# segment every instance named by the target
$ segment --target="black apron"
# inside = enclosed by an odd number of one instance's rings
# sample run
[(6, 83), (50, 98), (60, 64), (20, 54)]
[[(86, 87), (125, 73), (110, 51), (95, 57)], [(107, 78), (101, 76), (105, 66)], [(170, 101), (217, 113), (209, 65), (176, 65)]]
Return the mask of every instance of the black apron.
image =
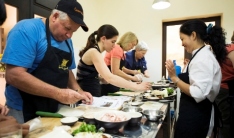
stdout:
[[(101, 94), (104, 95), (108, 95), (108, 93), (112, 93), (116, 92), (120, 90), (120, 88), (115, 86), (111, 84), (102, 84), (101, 87)], [(122, 69), (125, 65), (125, 55), (123, 52), (123, 55), (124, 59), (121, 58), (120, 62), (120, 66), (119, 69), (122, 70)], [(108, 67), (111, 72), (111, 66), (109, 65)]]
[[(47, 50), (42, 60), (38, 66), (31, 74), (37, 78), (47, 83), (60, 88), (67, 88), (68, 81), (69, 77), (69, 71), (68, 67), (72, 64), (72, 52), (70, 47), (67, 41), (66, 42), (67, 45), (70, 51), (71, 52), (67, 52), (51, 46), (51, 38), (49, 27), (49, 21), (47, 18), (46, 23), (46, 34), (48, 46), (47, 45)], [(22, 98), (23, 100), (23, 109), (24, 121), (26, 122), (31, 119), (37, 117), (35, 113), (36, 111), (55, 112), (58, 110), (58, 106), (59, 102), (53, 99), (34, 95), (29, 94), (25, 92), (19, 90)]]
[[(182, 92), (181, 93), (180, 103), (179, 110), (179, 114), (178, 119), (176, 123), (175, 133), (174, 137), (177, 138), (206, 138), (209, 129), (210, 121), (211, 116), (212, 104), (207, 98), (204, 100), (198, 103), (194, 100), (194, 98), (187, 95)], [(186, 83), (189, 84), (189, 71), (188, 73), (189, 63), (187, 67), (186, 73), (179, 74), (179, 78)], [(189, 64), (192, 60), (196, 55), (204, 46), (197, 51), (191, 59)]]
[[(77, 80), (77, 81), (79, 85), (82, 89), (83, 90), (91, 93), (93, 95), (91, 96), (100, 97), (101, 95), (101, 87), (99, 82), (98, 73), (97, 71), (94, 72), (86, 76), (81, 80)], [(100, 50), (98, 46), (93, 47), (96, 48), (100, 53)], [(82, 60), (79, 61), (83, 62)], [(83, 64), (85, 64), (84, 62)]]

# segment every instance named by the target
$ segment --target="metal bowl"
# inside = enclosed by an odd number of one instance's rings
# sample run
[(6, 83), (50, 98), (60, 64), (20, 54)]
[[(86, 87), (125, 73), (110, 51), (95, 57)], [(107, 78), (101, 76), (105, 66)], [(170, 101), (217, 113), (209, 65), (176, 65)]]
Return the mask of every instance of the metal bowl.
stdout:
[(163, 111), (157, 110), (144, 110), (142, 113), (145, 115), (148, 120), (153, 121), (157, 121), (161, 118), (163, 117), (164, 113)]
[(129, 126), (138, 126), (136, 125), (140, 124), (142, 118), (142, 114), (138, 112), (130, 112), (127, 114), (130, 114), (131, 118), (128, 123)]
[[(119, 131), (119, 129), (125, 126), (131, 118), (131, 117), (128, 113), (121, 111), (109, 110), (105, 110), (107, 111), (101, 111), (96, 113), (94, 116), (96, 122), (99, 127), (103, 127), (105, 130), (106, 131), (110, 131), (114, 133)], [(111, 121), (111, 119), (107, 121), (106, 119), (103, 119), (105, 115), (107, 115), (108, 114), (115, 117), (110, 117), (112, 118), (119, 117), (117, 118), (121, 119), (125, 118), (125, 120), (121, 121)]]
[(128, 106), (130, 107), (123, 108), (122, 111), (127, 112), (142, 112), (142, 108), (134, 106)]

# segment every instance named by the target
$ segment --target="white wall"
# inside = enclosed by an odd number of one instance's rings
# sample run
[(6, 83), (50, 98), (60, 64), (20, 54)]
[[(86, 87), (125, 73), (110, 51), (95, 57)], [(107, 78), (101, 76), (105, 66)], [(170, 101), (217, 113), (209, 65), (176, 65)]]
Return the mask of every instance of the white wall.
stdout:
[[(161, 76), (162, 60), (162, 21), (172, 21), (184, 19), (188, 19), (194, 17), (206, 17), (214, 15), (222, 15), (222, 27), (226, 30), (227, 34), (227, 42), (229, 42), (234, 28), (233, 18), (234, 8), (231, 7), (234, 5), (234, 0), (170, 0), (172, 6), (167, 9), (163, 10), (155, 10), (151, 8), (153, 0), (78, 0), (83, 7), (84, 11), (84, 19), (90, 30), (86, 33), (80, 28), (72, 37), (76, 52), (76, 56), (78, 53), (80, 48), (85, 46), (88, 36), (94, 31), (98, 29), (101, 25), (106, 24), (111, 24), (116, 27), (121, 35), (128, 31), (132, 31), (138, 36), (139, 40), (143, 40), (148, 43), (150, 47), (150, 51), (146, 54), (146, 58), (148, 63), (148, 69), (151, 76), (147, 81), (153, 81), (160, 80)], [(76, 58), (76, 63), (78, 62), (79, 58), (78, 55)]]

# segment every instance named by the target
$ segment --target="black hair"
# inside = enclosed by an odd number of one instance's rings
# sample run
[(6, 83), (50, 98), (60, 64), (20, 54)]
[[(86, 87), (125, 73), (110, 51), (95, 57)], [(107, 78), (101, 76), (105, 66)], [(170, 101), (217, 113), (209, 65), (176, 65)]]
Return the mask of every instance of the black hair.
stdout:
[(0, 25), (2, 25), (6, 19), (7, 18), (6, 11), (5, 4), (3, 0), (0, 0)]
[(209, 44), (212, 48), (218, 62), (221, 63), (226, 59), (227, 54), (226, 45), (226, 41), (225, 43), (226, 38), (225, 36), (226, 34), (222, 28), (218, 26), (211, 26), (207, 27), (205, 23), (202, 21), (198, 19), (193, 19), (195, 20), (190, 20), (184, 23), (180, 28), (180, 32), (189, 36), (193, 33), (191, 32), (196, 32), (196, 34), (197, 38), (204, 42), (205, 44)]
[[(119, 34), (117, 30), (114, 26), (106, 24), (107, 25), (102, 25), (99, 29), (91, 34), (88, 38), (88, 40), (86, 46), (83, 50), (80, 51), (79, 56), (82, 57), (85, 52), (89, 49), (92, 48), (96, 45), (97, 45), (97, 42), (99, 42), (101, 37), (104, 36), (107, 38), (105, 39), (110, 39), (114, 37), (114, 36), (118, 36)], [(97, 35), (96, 38), (95, 40), (95, 35)]]

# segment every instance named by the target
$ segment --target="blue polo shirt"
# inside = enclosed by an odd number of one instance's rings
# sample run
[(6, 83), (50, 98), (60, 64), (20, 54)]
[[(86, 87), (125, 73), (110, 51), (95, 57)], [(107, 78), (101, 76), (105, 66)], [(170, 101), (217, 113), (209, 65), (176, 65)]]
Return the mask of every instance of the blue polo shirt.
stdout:
[(135, 56), (135, 50), (132, 50), (126, 53), (125, 66), (127, 69), (136, 70), (140, 70), (142, 74), (143, 73), (144, 75), (144, 71), (147, 70), (147, 65), (146, 67), (147, 61), (146, 63), (145, 57), (144, 57), (140, 59), (139, 58), (137, 62), (136, 63)]
[[(4, 54), (1, 61), (7, 64), (9, 64), (21, 67), (26, 68), (29, 73), (36, 69), (39, 64), (43, 58), (47, 49), (46, 29), (45, 25), (40, 18), (35, 18), (37, 19), (27, 19), (19, 21), (11, 30), (8, 34), (7, 40), (6, 47)], [(18, 89), (10, 85), (8, 87), (7, 85), (5, 92), (6, 100), (6, 104), (13, 109), (22, 110), (22, 100), (19, 92)], [(61, 42), (56, 41), (53, 37), (52, 35), (51, 37), (51, 45), (59, 49), (69, 52), (69, 49), (65, 41)], [(74, 57), (73, 46), (71, 39), (67, 40), (71, 48), (72, 52), (72, 60), (73, 58), (72, 64), (69, 68), (70, 70), (76, 68)]]

